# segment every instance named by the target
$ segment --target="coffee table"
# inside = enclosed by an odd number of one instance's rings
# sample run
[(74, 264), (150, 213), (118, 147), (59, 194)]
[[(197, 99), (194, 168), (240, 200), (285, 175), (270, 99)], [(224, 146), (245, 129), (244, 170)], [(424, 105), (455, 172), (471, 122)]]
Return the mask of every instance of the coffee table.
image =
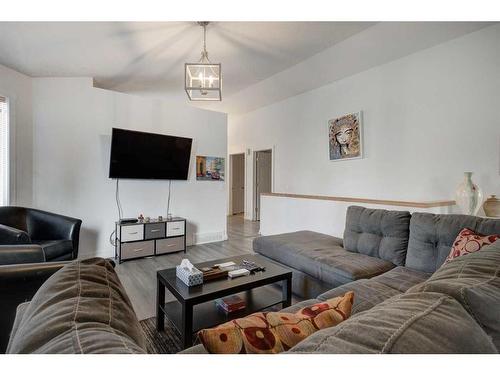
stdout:
[[(227, 278), (207, 282), (201, 285), (189, 287), (176, 277), (176, 268), (171, 268), (157, 271), (157, 331), (164, 330), (165, 315), (169, 318), (181, 334), (184, 348), (192, 346), (193, 334), (201, 329), (212, 327), (232, 319), (238, 318), (280, 304), (284, 307), (290, 306), (292, 290), (291, 286), (292, 274), (291, 270), (279, 264), (259, 255), (250, 254), (196, 264), (195, 268), (209, 267), (215, 264), (232, 261), (239, 265), (244, 260), (252, 261), (264, 267), (265, 271), (233, 279)], [(228, 314), (218, 309), (214, 302), (215, 299), (227, 296), (237, 294), (246, 300), (246, 308), (236, 312)], [(165, 287), (178, 299), (165, 304)], [(281, 283), (281, 291), (270, 284)]]

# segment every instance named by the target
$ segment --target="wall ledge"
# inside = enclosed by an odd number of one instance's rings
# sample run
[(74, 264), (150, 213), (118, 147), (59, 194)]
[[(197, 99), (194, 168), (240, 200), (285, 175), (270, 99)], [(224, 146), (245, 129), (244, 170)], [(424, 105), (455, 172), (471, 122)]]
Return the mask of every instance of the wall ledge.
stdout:
[(282, 197), (302, 199), (324, 200), (346, 202), (358, 203), (375, 204), (384, 205), (405, 207), (428, 208), (453, 206), (457, 203), (453, 200), (427, 201), (422, 201), (418, 202), (414, 201), (385, 200), (362, 198), (329, 196), (296, 194), (286, 193), (262, 193), (261, 196)]

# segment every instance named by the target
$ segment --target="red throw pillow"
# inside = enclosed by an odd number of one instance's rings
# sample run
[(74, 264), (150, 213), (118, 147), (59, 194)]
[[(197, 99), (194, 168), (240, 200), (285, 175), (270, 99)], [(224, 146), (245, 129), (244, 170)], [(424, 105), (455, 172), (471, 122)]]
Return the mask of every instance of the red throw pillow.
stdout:
[(500, 238), (500, 235), (481, 235), (467, 228), (463, 228), (458, 235), (454, 242), (450, 252), (444, 263), (445, 264), (458, 257), (479, 251), (483, 246), (488, 245), (493, 243)]

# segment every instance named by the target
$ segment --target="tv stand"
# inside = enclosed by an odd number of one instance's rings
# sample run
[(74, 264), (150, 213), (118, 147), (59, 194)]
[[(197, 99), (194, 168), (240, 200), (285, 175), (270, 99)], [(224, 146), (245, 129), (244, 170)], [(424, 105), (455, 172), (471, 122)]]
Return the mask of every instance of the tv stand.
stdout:
[(115, 222), (115, 257), (119, 263), (128, 260), (161, 255), (184, 251), (186, 253), (186, 219), (178, 217), (167, 220), (146, 222), (142, 221), (134, 223), (125, 223)]

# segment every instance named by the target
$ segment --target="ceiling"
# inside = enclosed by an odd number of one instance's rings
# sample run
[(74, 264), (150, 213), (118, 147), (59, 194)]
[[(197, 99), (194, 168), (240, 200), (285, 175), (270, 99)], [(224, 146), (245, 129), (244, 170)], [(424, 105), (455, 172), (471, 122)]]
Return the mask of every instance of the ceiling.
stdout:
[[(212, 22), (207, 28), (207, 47), (211, 61), (222, 63), (223, 86), (223, 102), (191, 103), (202, 108), (230, 113), (243, 113), (287, 98), (430, 47), (490, 25), (484, 22), (227, 22)], [(184, 63), (199, 61), (202, 45), (202, 28), (195, 22), (0, 22), (0, 63), (32, 77), (92, 77), (97, 87), (124, 92), (188, 101), (183, 89)]]
[[(184, 62), (195, 62), (199, 60), (202, 46), (202, 28), (194, 22), (54, 22), (1, 22), (0, 27), (0, 63), (33, 77), (56, 76), (92, 76), (99, 87), (126, 92), (152, 92), (168, 94), (183, 91)], [(207, 48), (212, 62), (222, 62), (224, 97), (230, 96), (239, 91), (295, 64), (365, 29), (374, 23), (361, 22), (216, 22), (209, 24), (207, 31)]]

